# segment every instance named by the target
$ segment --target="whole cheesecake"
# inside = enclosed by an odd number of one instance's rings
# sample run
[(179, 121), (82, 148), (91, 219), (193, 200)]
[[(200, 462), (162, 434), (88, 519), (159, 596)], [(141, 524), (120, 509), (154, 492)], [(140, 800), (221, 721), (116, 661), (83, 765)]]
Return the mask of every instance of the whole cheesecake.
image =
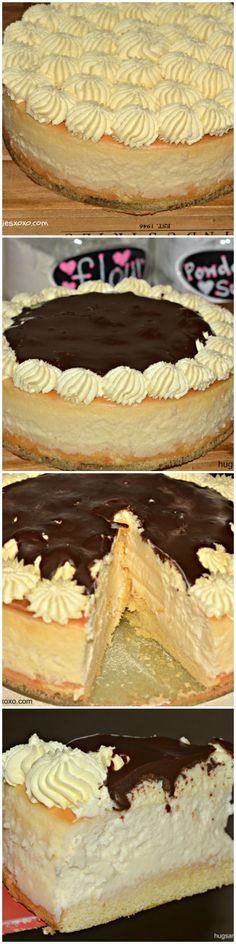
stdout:
[(115, 468), (132, 469), (159, 469), (183, 463), (203, 454), (223, 440), (232, 429), (233, 318), (230, 312), (190, 295), (180, 294), (168, 286), (159, 285), (152, 288), (143, 279), (125, 279), (114, 287), (102, 282), (85, 283), (74, 291), (66, 287), (44, 290), (38, 295), (18, 295), (4, 305), (3, 382), (4, 442), (13, 452), (25, 457), (44, 461), (63, 469)]
[(136, 211), (183, 206), (225, 193), (232, 188), (233, 162), (232, 126), (233, 122), (233, 12), (231, 3), (197, 3), (166, 3), (41, 3), (30, 6), (19, 22), (13, 23), (5, 30), (4, 49), (4, 138), (11, 155), (25, 172), (37, 182), (79, 200)]
[[(19, 478), (13, 473), (4, 475), (3, 512), (3, 679), (7, 686), (20, 692), (47, 701), (69, 704), (88, 700), (103, 663), (104, 656), (125, 611), (131, 626), (141, 637), (155, 641), (196, 679), (208, 698), (231, 691), (233, 664), (233, 569), (232, 501), (233, 483), (231, 476), (192, 475), (188, 473), (126, 474), (23, 473)], [(130, 682), (129, 703), (136, 703), (137, 680), (135, 676)]]
[(34, 733), (27, 743), (14, 746), (3, 755), (4, 795), (3, 829), (3, 878), (13, 898), (21, 902), (55, 930), (66, 933), (99, 925), (175, 900), (231, 884), (233, 880), (233, 842), (226, 829), (231, 808), (232, 778), (232, 745), (214, 737), (205, 745), (190, 744), (184, 737), (179, 740), (157, 736), (144, 738), (105, 734), (78, 738), (69, 745), (54, 741), (45, 742)]

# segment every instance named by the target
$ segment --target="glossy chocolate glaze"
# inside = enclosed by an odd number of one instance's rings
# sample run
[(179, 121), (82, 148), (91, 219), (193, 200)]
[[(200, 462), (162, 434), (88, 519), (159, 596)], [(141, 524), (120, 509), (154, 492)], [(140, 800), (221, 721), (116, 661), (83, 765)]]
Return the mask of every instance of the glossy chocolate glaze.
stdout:
[(3, 512), (3, 543), (14, 537), (18, 543), (19, 558), (31, 564), (39, 554), (41, 558), (41, 577), (52, 578), (58, 566), (68, 560), (76, 569), (74, 580), (86, 587), (89, 593), (93, 590), (93, 582), (90, 571), (91, 564), (109, 552), (116, 532), (113, 522), (114, 514), (125, 508), (130, 508), (142, 523), (144, 539), (149, 540), (162, 559), (169, 558), (174, 562), (190, 585), (205, 572), (196, 554), (199, 547), (205, 546), (214, 547), (215, 543), (222, 544), (230, 554), (233, 550), (233, 537), (230, 525), (233, 512), (232, 503), (214, 491), (185, 481), (171, 479), (160, 473), (125, 474), (117, 473), (94, 474), (66, 473), (46, 473), (37, 477), (4, 487)]
[[(70, 746), (87, 752), (92, 751), (98, 751), (101, 745), (111, 746), (115, 749), (114, 753), (121, 755), (125, 761), (125, 765), (116, 772), (112, 764), (108, 771), (107, 778), (107, 786), (111, 797), (116, 807), (120, 810), (125, 810), (131, 805), (130, 796), (132, 790), (143, 782), (150, 781), (162, 781), (163, 786), (168, 794), (173, 795), (177, 778), (184, 771), (189, 771), (197, 764), (206, 762), (214, 750), (214, 743), (220, 743), (228, 752), (232, 753), (232, 745), (214, 738), (212, 744), (202, 745), (188, 744), (174, 739), (155, 736), (147, 738), (132, 737), (128, 736), (96, 734), (88, 737), (81, 737), (70, 742)], [(214, 769), (215, 764), (213, 761), (210, 769)]]
[(75, 295), (48, 301), (34, 308), (25, 308), (5, 334), (17, 357), (18, 363), (30, 358), (41, 359), (59, 368), (63, 371), (69, 368), (81, 367), (89, 369), (102, 376), (111, 369), (121, 365), (144, 371), (153, 362), (163, 361), (175, 363), (181, 358), (194, 356), (197, 350), (196, 342), (199, 338), (205, 344), (204, 332), (212, 333), (208, 324), (195, 312), (178, 304), (163, 300), (156, 300), (134, 295), (130, 292), (122, 294), (102, 294), (93, 292), (86, 295)]

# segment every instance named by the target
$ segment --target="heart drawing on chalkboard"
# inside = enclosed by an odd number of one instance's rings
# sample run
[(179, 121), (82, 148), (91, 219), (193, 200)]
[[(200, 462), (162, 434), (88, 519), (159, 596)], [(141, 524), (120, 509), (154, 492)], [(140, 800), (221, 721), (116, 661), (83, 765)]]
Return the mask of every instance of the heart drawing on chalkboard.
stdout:
[(211, 279), (207, 281), (198, 281), (197, 286), (198, 290), (202, 292), (203, 294), (208, 295), (209, 295), (214, 287), (214, 280), (211, 280)]
[(72, 275), (76, 268), (76, 261), (72, 259), (67, 261), (59, 263), (59, 268), (60, 270), (68, 275)]
[(64, 287), (76, 289), (77, 287), (74, 282), (70, 281), (72, 282), (62, 281), (61, 285)]
[(126, 249), (122, 251), (118, 251), (114, 252), (113, 257), (112, 257), (115, 263), (121, 266), (126, 264), (129, 260), (131, 255), (131, 251), (130, 249)]

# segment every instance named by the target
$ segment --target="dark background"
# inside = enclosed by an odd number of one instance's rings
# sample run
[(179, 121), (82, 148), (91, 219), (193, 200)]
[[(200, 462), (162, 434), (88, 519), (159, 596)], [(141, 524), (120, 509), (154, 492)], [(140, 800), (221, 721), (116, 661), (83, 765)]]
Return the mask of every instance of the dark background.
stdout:
[[(233, 740), (233, 710), (229, 709), (106, 709), (55, 709), (8, 709), (3, 711), (3, 740), (4, 750), (20, 742), (26, 741), (31, 734), (35, 732), (44, 739), (55, 739), (67, 742), (75, 737), (98, 732), (129, 734), (139, 736), (148, 736), (155, 734), (179, 738), (183, 735), (195, 743), (205, 743), (213, 736), (223, 737), (227, 740)], [(224, 887), (177, 902), (173, 902), (129, 918), (124, 919), (84, 931), (66, 935), (56, 933), (53, 937), (53, 941), (62, 941), (93, 942), (131, 941), (182, 942), (219, 940), (219, 935), (226, 936), (226, 940), (233, 940), (233, 896), (231, 887)], [(14, 936), (14, 944), (24, 940), (28, 944), (32, 941), (45, 941), (42, 929), (36, 931), (22, 932)], [(4, 941), (12, 941), (12, 936), (6, 935)]]
[(6, 2), (2, 4), (3, 12), (3, 30), (11, 23), (21, 19), (24, 12), (31, 6), (35, 5), (35, 3), (28, 2), (22, 3), (24, 2), (16, 2), (8, 3)]
[(233, 709), (171, 709), (166, 708), (150, 709), (102, 709), (82, 709), (58, 708), (54, 710), (46, 708), (20, 709), (3, 709), (3, 739), (4, 751), (15, 744), (27, 741), (30, 735), (36, 731), (39, 736), (46, 740), (52, 739), (67, 742), (74, 738), (84, 735), (98, 732), (105, 733), (129, 734), (137, 736), (150, 736), (156, 734), (162, 736), (169, 736), (178, 738), (184, 736), (196, 743), (207, 743), (212, 736), (222, 737), (229, 741), (233, 741)]

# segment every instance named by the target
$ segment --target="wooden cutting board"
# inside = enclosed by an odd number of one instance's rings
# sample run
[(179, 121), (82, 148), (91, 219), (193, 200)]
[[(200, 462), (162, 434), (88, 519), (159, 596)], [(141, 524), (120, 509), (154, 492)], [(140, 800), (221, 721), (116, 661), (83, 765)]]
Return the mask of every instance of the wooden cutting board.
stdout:
[[(121, 235), (126, 234), (135, 235), (199, 235), (233, 234), (233, 194), (231, 193), (217, 199), (200, 205), (177, 210), (135, 214), (77, 203), (34, 183), (14, 163), (4, 148), (3, 159), (3, 235), (35, 235), (39, 236), (60, 235)], [(4, 3), (3, 8), (3, 24), (4, 28), (12, 22), (21, 18), (22, 14), (32, 4), (26, 3)]]
[[(218, 447), (202, 457), (180, 466), (175, 467), (176, 471), (204, 471), (229, 472), (233, 470), (233, 434)], [(14, 471), (45, 470), (52, 471), (52, 468), (47, 463), (31, 462), (14, 455), (4, 448), (3, 451), (3, 470), (8, 471)]]

